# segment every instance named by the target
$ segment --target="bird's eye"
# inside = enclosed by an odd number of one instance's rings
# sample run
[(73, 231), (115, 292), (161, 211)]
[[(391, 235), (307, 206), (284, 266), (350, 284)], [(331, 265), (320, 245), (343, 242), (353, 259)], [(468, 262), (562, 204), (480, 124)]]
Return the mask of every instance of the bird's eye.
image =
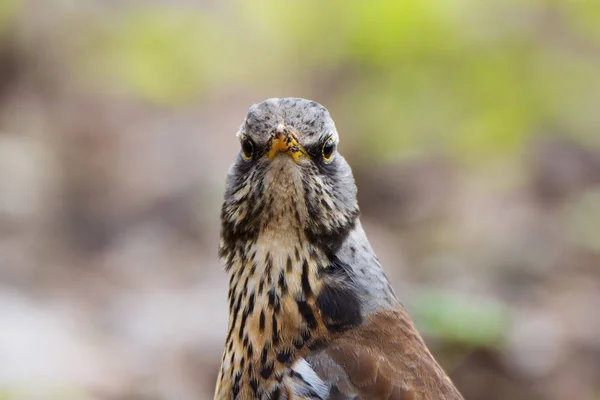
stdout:
[(333, 153), (335, 148), (335, 144), (334, 140), (330, 136), (327, 140), (323, 145), (322, 152), (323, 160), (326, 162), (330, 162), (332, 159)]
[(247, 161), (251, 159), (252, 159), (253, 154), (254, 150), (254, 146), (250, 138), (249, 138), (245, 135), (244, 134), (241, 138), (241, 144), (242, 154), (243, 158)]

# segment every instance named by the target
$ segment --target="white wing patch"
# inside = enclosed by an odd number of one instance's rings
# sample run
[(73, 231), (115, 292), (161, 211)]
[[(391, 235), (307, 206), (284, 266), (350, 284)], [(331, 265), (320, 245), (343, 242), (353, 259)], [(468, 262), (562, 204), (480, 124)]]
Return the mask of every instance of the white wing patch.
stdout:
[(305, 396), (313, 398), (328, 399), (329, 397), (329, 386), (323, 382), (305, 359), (302, 358), (295, 363), (291, 368), (303, 379), (299, 379), (299, 382), (294, 382), (292, 387), (293, 391), (296, 396)]

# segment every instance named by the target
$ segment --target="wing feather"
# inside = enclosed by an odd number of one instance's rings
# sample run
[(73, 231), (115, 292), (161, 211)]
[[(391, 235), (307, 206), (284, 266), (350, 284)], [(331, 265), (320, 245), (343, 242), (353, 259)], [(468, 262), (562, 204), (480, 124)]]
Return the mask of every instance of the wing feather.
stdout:
[(343, 400), (349, 399), (392, 400), (435, 399), (462, 400), (463, 398), (445, 373), (432, 356), (408, 316), (403, 309), (382, 311), (366, 318), (362, 325), (346, 332), (333, 341), (324, 349), (307, 357), (307, 361), (322, 381), (330, 386), (330, 399)]

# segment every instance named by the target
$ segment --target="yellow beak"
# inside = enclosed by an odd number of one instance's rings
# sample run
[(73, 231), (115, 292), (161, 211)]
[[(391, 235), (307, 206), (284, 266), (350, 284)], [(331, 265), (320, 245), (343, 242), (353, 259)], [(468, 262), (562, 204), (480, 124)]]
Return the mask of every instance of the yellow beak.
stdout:
[(286, 153), (292, 157), (296, 163), (300, 163), (302, 157), (309, 159), (309, 157), (305, 150), (299, 144), (295, 138), (289, 133), (284, 133), (278, 132), (271, 140), (270, 148), (268, 154), (269, 161), (273, 159), (278, 153)]

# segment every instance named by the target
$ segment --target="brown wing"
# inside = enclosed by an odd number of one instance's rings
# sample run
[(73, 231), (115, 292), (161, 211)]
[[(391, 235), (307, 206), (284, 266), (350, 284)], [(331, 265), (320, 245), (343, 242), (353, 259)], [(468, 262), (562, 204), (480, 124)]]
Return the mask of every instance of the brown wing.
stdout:
[(433, 358), (404, 310), (382, 311), (367, 318), (361, 326), (347, 332), (332, 342), (322, 351), (307, 357), (308, 362), (323, 381), (331, 385), (330, 400), (354, 399), (389, 400), (426, 399), (463, 399), (449, 378)]

